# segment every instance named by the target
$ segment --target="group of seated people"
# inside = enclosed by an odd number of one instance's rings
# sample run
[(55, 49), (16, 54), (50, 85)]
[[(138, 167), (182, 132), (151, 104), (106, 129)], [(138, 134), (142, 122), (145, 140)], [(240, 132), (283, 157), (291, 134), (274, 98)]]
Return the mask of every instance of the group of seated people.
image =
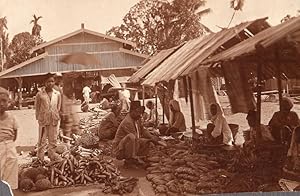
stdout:
[[(150, 113), (145, 116), (145, 107), (140, 105), (140, 101), (131, 101), (129, 111), (125, 118), (120, 117), (121, 111), (121, 107), (116, 104), (111, 107), (111, 111), (107, 114), (101, 122), (98, 129), (98, 135), (101, 140), (108, 139), (113, 141), (113, 151), (118, 159), (125, 159), (127, 163), (140, 163), (141, 161), (138, 157), (142, 155), (146, 155), (151, 143), (156, 145), (160, 139), (154, 134), (150, 133), (148, 127), (157, 127), (156, 112), (156, 106), (152, 101), (148, 101), (146, 105)], [(274, 113), (267, 126), (262, 124), (257, 132), (257, 112), (253, 110), (249, 111), (246, 118), (250, 128), (250, 140), (245, 142), (245, 145), (251, 144), (284, 143), (289, 146), (288, 159), (295, 163), (294, 157), (298, 156), (298, 142), (300, 145), (300, 121), (296, 112), (292, 111), (293, 105), (292, 101), (288, 98), (283, 98), (280, 111)], [(218, 144), (233, 145), (234, 141), (234, 137), (231, 128), (227, 122), (223, 111), (219, 103), (214, 103), (210, 105), (211, 121), (207, 126), (206, 134), (208, 141), (214, 144)], [(185, 117), (180, 109), (179, 102), (172, 99), (169, 103), (170, 115), (168, 129), (164, 134), (169, 135), (174, 133), (186, 131)]]
[[(293, 103), (290, 98), (284, 97), (281, 103), (281, 110), (274, 113), (268, 125), (260, 124), (259, 129), (257, 125), (257, 112), (253, 110), (249, 111), (246, 118), (248, 122), (250, 129), (250, 140), (246, 141), (244, 145), (257, 145), (262, 147), (271, 144), (282, 144), (288, 146), (287, 159), (287, 165), (288, 169), (300, 171), (300, 160), (298, 160), (299, 153), (298, 149), (300, 142), (300, 121), (298, 116), (296, 112), (292, 111)], [(208, 124), (207, 129), (208, 136), (209, 140), (213, 143), (222, 143), (227, 145), (231, 145), (234, 139), (230, 128), (226, 121), (224, 114), (219, 104), (212, 104), (210, 110), (211, 108), (212, 120), (211, 118), (212, 123)]]
[[(159, 138), (157, 134), (151, 133), (149, 127), (157, 127), (158, 121), (157, 122), (156, 106), (152, 101), (148, 101), (146, 104), (149, 113), (145, 113), (145, 107), (141, 105), (140, 101), (131, 101), (130, 104), (129, 111), (124, 118), (121, 114), (122, 108), (120, 103), (111, 104), (109, 108), (111, 110), (104, 116), (97, 129), (97, 134), (100, 140), (113, 140), (113, 152), (117, 159), (126, 159), (125, 163), (131, 165), (135, 163), (139, 164), (143, 161), (137, 157), (145, 155), (151, 144), (158, 144)], [(185, 131), (186, 128), (184, 116), (180, 109), (179, 103), (175, 100), (171, 100), (169, 104), (170, 108), (170, 114), (169, 127), (166, 134), (177, 133), (175, 132)]]

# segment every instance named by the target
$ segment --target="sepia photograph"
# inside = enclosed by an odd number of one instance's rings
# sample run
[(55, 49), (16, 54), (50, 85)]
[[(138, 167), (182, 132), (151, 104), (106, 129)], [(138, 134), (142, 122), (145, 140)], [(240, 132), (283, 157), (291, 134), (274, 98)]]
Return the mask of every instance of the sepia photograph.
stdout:
[(0, 0), (0, 196), (188, 196), (211, 195), (296, 195), (300, 188), (300, 110), (300, 0), (84, 0)]

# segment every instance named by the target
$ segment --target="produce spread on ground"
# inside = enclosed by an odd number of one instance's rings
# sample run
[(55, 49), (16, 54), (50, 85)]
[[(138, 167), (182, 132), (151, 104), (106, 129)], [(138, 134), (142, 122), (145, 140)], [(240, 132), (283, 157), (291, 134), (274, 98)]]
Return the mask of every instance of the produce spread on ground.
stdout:
[[(277, 156), (273, 156), (271, 151), (266, 150), (257, 152), (250, 148), (238, 149), (231, 151), (225, 150), (221, 148), (215, 149), (206, 148), (199, 146), (192, 146), (191, 141), (186, 140), (182, 139), (172, 139), (166, 140), (167, 146), (156, 146), (151, 149), (148, 156), (145, 158), (147, 175), (146, 178), (151, 183), (154, 190), (157, 195), (175, 195), (221, 193), (257, 191), (279, 191), (281, 190), (277, 183), (279, 179), (285, 151), (280, 154), (276, 150)], [(138, 183), (138, 178), (128, 177), (122, 177), (119, 170), (114, 164), (113, 159), (110, 155), (111, 147), (111, 141), (99, 143), (92, 130), (105, 114), (98, 111), (94, 111), (92, 116), (81, 120), (81, 126), (85, 129), (82, 137), (78, 136), (70, 146), (63, 144), (58, 145), (57, 151), (60, 155), (60, 159), (54, 162), (44, 161), (43, 163), (34, 159), (31, 163), (21, 166), (19, 173), (19, 187), (24, 191), (40, 191), (58, 187), (75, 186), (83, 186), (87, 184), (104, 184), (103, 193), (123, 194), (132, 192)], [(98, 144), (96, 148), (94, 144)]]

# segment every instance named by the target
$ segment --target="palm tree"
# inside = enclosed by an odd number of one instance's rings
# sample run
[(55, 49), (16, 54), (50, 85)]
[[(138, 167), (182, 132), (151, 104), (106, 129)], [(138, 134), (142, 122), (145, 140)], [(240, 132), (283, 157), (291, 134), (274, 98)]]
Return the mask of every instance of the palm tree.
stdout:
[(2, 17), (1, 19), (0, 17), (0, 33), (2, 34), (5, 29), (7, 29), (7, 21), (6, 17)]
[(244, 5), (245, 0), (230, 0), (230, 7), (234, 9), (234, 12), (229, 23), (227, 28), (229, 28), (234, 17), (237, 11), (242, 11), (242, 9)]
[(1, 71), (3, 70), (4, 62), (4, 50), (5, 50), (3, 46), (4, 46), (3, 42), (7, 41), (6, 38), (8, 37), (5, 37), (5, 29), (7, 29), (7, 21), (6, 17), (2, 17), (1, 19), (0, 17), (0, 48), (1, 52), (0, 50), (1, 55), (0, 59), (1, 63)]
[(41, 27), (38, 23), (38, 20), (42, 18), (42, 16), (38, 16), (38, 18), (34, 13), (33, 17), (33, 21), (32, 19), (30, 23), (33, 23), (34, 24), (32, 30), (32, 35), (38, 37), (40, 37), (40, 33), (42, 28)]

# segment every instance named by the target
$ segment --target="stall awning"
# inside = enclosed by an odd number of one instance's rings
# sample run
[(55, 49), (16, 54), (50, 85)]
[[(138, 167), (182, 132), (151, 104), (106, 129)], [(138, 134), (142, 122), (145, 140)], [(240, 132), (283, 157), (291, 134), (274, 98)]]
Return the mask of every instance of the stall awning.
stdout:
[(296, 17), (289, 20), (283, 23), (273, 27), (271, 27), (257, 34), (253, 37), (246, 40), (238, 44), (223, 52), (218, 54), (207, 60), (203, 62), (203, 64), (207, 64), (215, 62), (226, 61), (232, 60), (238, 57), (255, 53), (255, 46), (258, 42), (259, 43), (265, 48), (266, 48), (279, 41), (289, 36), (289, 39), (293, 40), (294, 39), (298, 41), (299, 43), (300, 39), (300, 17)]
[(165, 60), (153, 71), (146, 77), (146, 80), (141, 84), (154, 86), (158, 81), (166, 81), (173, 80), (181, 76), (186, 75), (195, 70), (199, 68), (199, 64), (220, 50), (224, 50), (245, 39), (247, 39), (257, 32), (253, 31), (252, 33), (248, 28), (248, 32), (246, 29), (253, 25), (262, 26), (259, 29), (263, 30), (262, 27), (267, 28), (270, 26), (265, 24), (267, 18), (263, 18), (252, 21), (243, 23), (241, 24), (229, 29), (225, 29), (219, 32), (210, 34), (193, 40), (189, 41), (171, 55)]
[(169, 56), (181, 46), (177, 46), (170, 49), (164, 50), (163, 50), (154, 55), (151, 59), (136, 72), (130, 77), (129, 81), (134, 83), (138, 82), (143, 79), (152, 71), (158, 66)]

